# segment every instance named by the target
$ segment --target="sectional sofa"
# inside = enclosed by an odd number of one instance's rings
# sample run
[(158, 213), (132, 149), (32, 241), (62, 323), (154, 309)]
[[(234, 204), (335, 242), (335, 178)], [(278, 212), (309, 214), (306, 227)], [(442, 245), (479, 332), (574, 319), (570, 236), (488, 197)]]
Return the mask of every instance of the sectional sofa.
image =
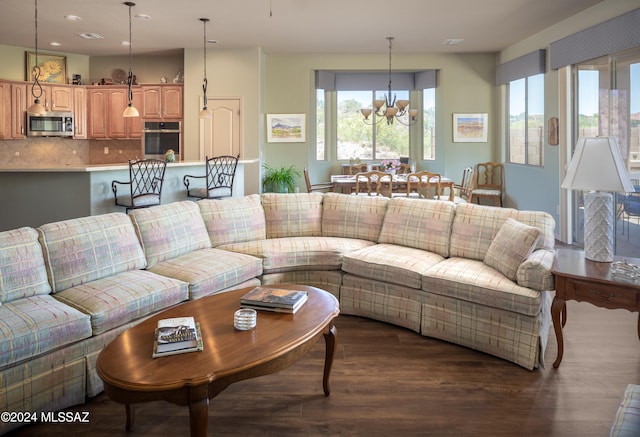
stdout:
[[(547, 213), (429, 200), (360, 196), (331, 193), (267, 194), (220, 200), (183, 201), (130, 212), (99, 215), (0, 232), (0, 410), (12, 412), (53, 411), (84, 402), (86, 397), (98, 394), (103, 387), (94, 367), (98, 355), (104, 346), (124, 330), (151, 315), (187, 300), (258, 284), (299, 283), (320, 287), (334, 294), (340, 300), (341, 312), (393, 323), (425, 335), (479, 350), (509, 360), (529, 370), (541, 365), (550, 327), (550, 290), (555, 289), (551, 269), (554, 257), (554, 219)], [(23, 423), (0, 423), (1, 434)]]

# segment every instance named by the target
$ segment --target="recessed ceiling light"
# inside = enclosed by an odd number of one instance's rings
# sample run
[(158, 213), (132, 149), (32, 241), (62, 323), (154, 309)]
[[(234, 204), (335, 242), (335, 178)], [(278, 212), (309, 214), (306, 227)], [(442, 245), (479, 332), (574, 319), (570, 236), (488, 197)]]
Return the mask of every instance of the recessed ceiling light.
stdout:
[(146, 14), (136, 14), (135, 17), (141, 20), (150, 20), (151, 18), (152, 17)]
[(217, 44), (220, 42), (217, 40), (210, 39), (206, 41), (209, 43), (213, 44)]
[(57, 42), (50, 42), (49, 44), (52, 46), (61, 46), (61, 43)]
[(70, 21), (79, 21), (83, 19), (79, 16), (75, 15), (65, 15), (64, 18)]
[(441, 43), (444, 45), (458, 45), (463, 43), (464, 39), (446, 39)]
[(121, 44), (123, 46), (129, 46), (130, 44), (130, 42), (128, 41), (122, 41)]
[(98, 34), (94, 33), (76, 33), (75, 35), (85, 39), (104, 39), (104, 37)]

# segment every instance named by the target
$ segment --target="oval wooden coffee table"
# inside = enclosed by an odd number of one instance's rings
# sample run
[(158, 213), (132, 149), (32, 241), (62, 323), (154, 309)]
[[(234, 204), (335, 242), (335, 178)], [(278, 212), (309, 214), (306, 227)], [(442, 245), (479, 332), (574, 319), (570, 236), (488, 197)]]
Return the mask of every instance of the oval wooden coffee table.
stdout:
[[(127, 430), (132, 429), (134, 417), (132, 404), (152, 401), (163, 400), (189, 408), (191, 436), (207, 436), (209, 401), (234, 382), (277, 372), (293, 364), (312, 348), (320, 336), (324, 336), (326, 344), (323, 384), (325, 396), (330, 394), (329, 378), (337, 340), (337, 333), (333, 322), (339, 313), (338, 301), (333, 295), (320, 289), (303, 285), (277, 284), (278, 288), (299, 289), (309, 291), (308, 301), (294, 314), (259, 311), (255, 329), (240, 332), (234, 328), (234, 313), (240, 306), (240, 298), (253, 287), (217, 294), (181, 304), (156, 315), (123, 332), (104, 348), (97, 360), (97, 371), (104, 383), (105, 394), (114, 401), (125, 404)], [(153, 359), (152, 354), (154, 332), (158, 319), (192, 315), (200, 324), (204, 346), (204, 351), (175, 355)]]

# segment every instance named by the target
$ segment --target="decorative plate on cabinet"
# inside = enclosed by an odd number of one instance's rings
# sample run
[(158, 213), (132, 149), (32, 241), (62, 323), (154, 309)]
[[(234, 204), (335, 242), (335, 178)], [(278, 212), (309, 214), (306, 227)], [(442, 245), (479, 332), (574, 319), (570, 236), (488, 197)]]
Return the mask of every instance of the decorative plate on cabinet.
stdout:
[(115, 69), (112, 73), (112, 78), (115, 84), (116, 83), (123, 83), (127, 77), (127, 75), (125, 71), (121, 69)]

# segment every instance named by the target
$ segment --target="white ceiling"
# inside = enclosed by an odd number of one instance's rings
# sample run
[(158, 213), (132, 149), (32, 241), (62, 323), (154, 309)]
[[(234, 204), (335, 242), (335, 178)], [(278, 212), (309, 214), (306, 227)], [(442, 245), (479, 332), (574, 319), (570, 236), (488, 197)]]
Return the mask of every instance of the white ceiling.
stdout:
[[(389, 49), (385, 37), (394, 36), (394, 52), (413, 53), (496, 52), (596, 4), (602, 0), (286, 0), (136, 0), (131, 13), (150, 15), (150, 20), (133, 19), (133, 54), (173, 53), (184, 48), (203, 48), (203, 25), (199, 18), (210, 18), (206, 37), (219, 41), (219, 48), (261, 47), (268, 53), (384, 53)], [(121, 0), (38, 0), (38, 44), (40, 52), (57, 51), (95, 56), (128, 54), (128, 48), (120, 43), (128, 39), (128, 8)], [(2, 0), (0, 4), (0, 45), (35, 48), (35, 0)], [(82, 32), (97, 33), (105, 39), (86, 40), (74, 35)], [(462, 45), (442, 45), (445, 39), (465, 39)], [(81, 21), (68, 21), (64, 17), (69, 14), (80, 16)], [(62, 45), (54, 48), (48, 44), (54, 40)]]

